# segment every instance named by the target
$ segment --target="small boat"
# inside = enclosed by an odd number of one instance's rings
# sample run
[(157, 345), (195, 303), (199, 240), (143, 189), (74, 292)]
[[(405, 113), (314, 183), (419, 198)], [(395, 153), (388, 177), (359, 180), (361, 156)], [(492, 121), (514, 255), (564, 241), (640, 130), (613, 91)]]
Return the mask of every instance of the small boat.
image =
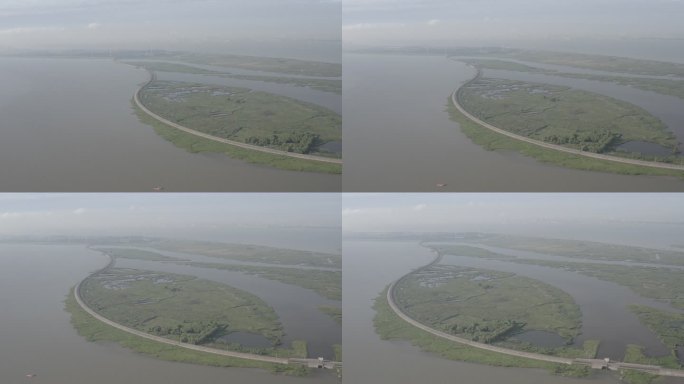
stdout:
[(435, 185), (440, 188), (445, 187), (449, 184), (443, 183), (439, 183)]
[(156, 186), (152, 188), (153, 191), (158, 192), (164, 191), (164, 187), (162, 186)]
[(37, 376), (38, 375), (34, 373), (31, 373), (24, 375), (28, 378), (33, 378)]

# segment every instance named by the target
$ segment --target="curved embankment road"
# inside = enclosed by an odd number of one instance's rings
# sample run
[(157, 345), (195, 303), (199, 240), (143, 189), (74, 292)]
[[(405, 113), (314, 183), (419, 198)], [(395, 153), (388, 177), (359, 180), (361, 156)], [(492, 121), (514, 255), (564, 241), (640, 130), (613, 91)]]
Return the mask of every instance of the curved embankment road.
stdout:
[(211, 135), (177, 124), (158, 115), (146, 108), (140, 100), (140, 93), (146, 86), (156, 79), (155, 74), (149, 71), (150, 75), (150, 80), (137, 89), (134, 95), (134, 102), (139, 108), (151, 117), (164, 124), (190, 134), (210, 140), (242, 148), (281, 156), (328, 163), (338, 164), (342, 164), (342, 160), (340, 159), (289, 152), (258, 146), (248, 144), (232, 140), (222, 138)]
[[(74, 296), (79, 306), (89, 314), (98, 320), (106, 324), (125, 332), (153, 341), (192, 350), (230, 357), (276, 364), (289, 364), (291, 360), (284, 358), (279, 358), (268, 356), (236, 352), (217, 349), (204, 347), (192, 344), (179, 342), (146, 333), (117, 323), (102, 316), (89, 307), (83, 300), (80, 293), (81, 285), (89, 278), (104, 271), (114, 264), (114, 258), (110, 258), (110, 263), (103, 268), (95, 272), (78, 283), (74, 290)], [(295, 359), (299, 362), (304, 363), (312, 359)]]
[(459, 337), (434, 329), (417, 321), (402, 311), (396, 303), (395, 298), (395, 288), (399, 283), (410, 275), (428, 268), (440, 262), (442, 258), (442, 254), (436, 251), (437, 256), (431, 262), (402, 276), (398, 279), (391, 283), (387, 291), (387, 302), (395, 314), (408, 323), (424, 331), (441, 338), (472, 347), (508, 355), (552, 363), (571, 365), (582, 365), (589, 366), (596, 369), (608, 369), (612, 370), (627, 369), (635, 370), (663, 376), (667, 376), (684, 377), (684, 370), (679, 370), (664, 368), (659, 366), (611, 361), (604, 359), (597, 359), (567, 358), (527, 352), (494, 346), (489, 344), (482, 343)]
[(579, 150), (545, 142), (520, 135), (511, 132), (494, 126), (481, 120), (468, 112), (459, 104), (459, 99), (464, 88), (481, 77), (481, 70), (476, 67), (476, 75), (471, 79), (463, 84), (452, 93), (451, 98), (453, 104), (459, 112), (466, 116), (468, 119), (481, 126), (495, 132), (517, 140), (548, 149), (591, 158), (633, 165), (664, 169), (684, 171), (684, 165), (669, 164), (660, 162), (637, 160)]

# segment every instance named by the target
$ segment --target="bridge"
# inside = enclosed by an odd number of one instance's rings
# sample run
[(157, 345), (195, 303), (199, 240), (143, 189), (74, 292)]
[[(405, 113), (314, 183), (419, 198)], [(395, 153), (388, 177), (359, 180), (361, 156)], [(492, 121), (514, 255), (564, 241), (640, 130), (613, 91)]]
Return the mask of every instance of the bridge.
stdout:
[(640, 371), (662, 376), (684, 377), (684, 370), (680, 370), (664, 368), (659, 366), (613, 361), (609, 359), (596, 359), (568, 358), (515, 350), (478, 342), (443, 332), (430, 327), (412, 318), (401, 310), (397, 304), (395, 299), (396, 295), (395, 288), (400, 282), (412, 274), (422, 271), (440, 262), (443, 255), (435, 250), (436, 256), (432, 261), (425, 265), (413, 270), (391, 283), (387, 291), (387, 302), (394, 313), (403, 320), (412, 325), (424, 331), (443, 339), (476, 348), (507, 355), (551, 363), (570, 365), (580, 365), (589, 366), (594, 369), (606, 369), (615, 371), (624, 369)]

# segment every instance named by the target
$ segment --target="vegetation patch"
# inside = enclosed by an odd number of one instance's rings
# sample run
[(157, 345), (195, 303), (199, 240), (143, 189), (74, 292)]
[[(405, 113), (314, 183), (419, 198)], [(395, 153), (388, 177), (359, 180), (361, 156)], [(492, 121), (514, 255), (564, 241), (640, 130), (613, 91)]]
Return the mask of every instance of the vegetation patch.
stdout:
[[(340, 307), (330, 306), (320, 306), (319, 309), (333, 318), (337, 323), (341, 325), (342, 323), (342, 310)], [(338, 360), (336, 361), (340, 361), (342, 360)]]
[(435, 329), (464, 338), (479, 342), (492, 344), (506, 340), (516, 334), (531, 330), (548, 332), (559, 336), (565, 340), (565, 344), (571, 344), (574, 337), (578, 335), (581, 324), (581, 312), (570, 296), (561, 290), (541, 282), (509, 273), (455, 266), (436, 265), (413, 273), (398, 282), (394, 292), (397, 305), (412, 318)]
[(283, 335), (283, 330), (273, 309), (260, 299), (252, 294), (221, 284), (186, 276), (163, 273), (115, 268), (110, 268), (88, 278), (81, 284), (81, 296), (88, 306), (106, 318), (126, 326), (151, 334), (182, 342), (200, 345), (212, 344), (229, 350), (233, 345), (217, 344), (216, 340), (225, 335), (235, 332), (245, 332), (260, 335), (272, 342), (272, 347), (266, 348), (239, 346), (238, 351), (283, 357), (292, 354), (292, 350), (277, 348)]
[(241, 367), (266, 369), (276, 373), (301, 376), (308, 374), (308, 370), (304, 367), (299, 365), (282, 365), (236, 358), (195, 351), (153, 341), (133, 335), (110, 326), (96, 319), (82, 309), (75, 300), (72, 289), (65, 301), (65, 308), (71, 315), (71, 322), (80, 335), (93, 342), (115, 342), (129, 349), (164, 360), (221, 367)]
[(288, 249), (246, 244), (232, 244), (202, 241), (189, 241), (160, 239), (153, 243), (148, 243), (147, 246), (159, 249), (191, 254), (197, 254), (212, 257), (249, 262), (258, 262), (267, 264), (314, 267), (323, 267), (340, 269), (342, 265), (341, 255), (337, 254)]
[(327, 163), (323, 162), (300, 159), (282, 155), (278, 155), (250, 150), (219, 142), (196, 136), (169, 126), (151, 117), (132, 102), (134, 110), (140, 121), (153, 127), (156, 133), (176, 146), (184, 149), (192, 153), (196, 153), (207, 152), (224, 154), (230, 157), (251, 163), (269, 166), (280, 169), (296, 171), (329, 173), (336, 174), (340, 174), (342, 169), (340, 164)]
[(630, 308), (648, 328), (652, 330), (667, 347), (671, 348), (672, 353), (669, 357), (657, 358), (657, 364), (670, 368), (681, 369), (684, 364), (684, 356), (681, 355), (681, 349), (684, 345), (684, 314), (665, 311), (645, 306), (637, 305), (631, 305)]
[[(564, 87), (502, 79), (479, 78), (460, 89), (458, 95), (459, 103), (468, 111), (482, 120), (513, 133), (537, 140), (590, 152), (617, 155), (622, 153), (615, 148), (624, 143), (634, 141), (652, 143), (671, 150), (672, 156), (656, 159), (660, 161), (669, 162), (677, 161), (678, 143), (675, 137), (662, 122), (641, 108), (609, 97), (589, 92)], [(638, 157), (650, 160), (655, 159), (642, 154)]]
[(144, 87), (140, 93), (140, 101), (149, 109), (164, 118), (192, 129), (221, 138), (296, 153), (339, 157), (340, 154), (324, 152), (318, 148), (327, 143), (341, 141), (341, 116), (320, 106), (302, 102), (283, 96), (241, 88), (168, 81), (153, 81)]
[(452, 104), (451, 96), (447, 100), (447, 110), (452, 120), (458, 123), (463, 133), (476, 144), (481, 146), (487, 150), (494, 150), (513, 151), (536, 159), (542, 162), (582, 170), (608, 172), (630, 175), (645, 175), (670, 176), (684, 178), (684, 172), (680, 171), (626, 164), (580, 156), (545, 148), (508, 137), (480, 126), (465, 116)]
[(587, 376), (591, 372), (585, 367), (579, 366), (575, 367), (506, 355), (480, 349), (445, 340), (411, 325), (396, 315), (387, 302), (387, 288), (375, 300), (374, 308), (376, 312), (374, 319), (374, 324), (376, 331), (382, 339), (394, 339), (407, 340), (425, 351), (434, 353), (449, 359), (486, 364), (495, 366), (537, 368), (544, 368), (554, 373), (567, 376), (580, 377)]
[(236, 271), (272, 280), (274, 280), (312, 290), (324, 297), (334, 300), (341, 300), (342, 296), (341, 277), (341, 271), (333, 271), (309, 269), (286, 268), (254, 266), (230, 264), (195, 262), (182, 262), (183, 265), (187, 265), (195, 267)]

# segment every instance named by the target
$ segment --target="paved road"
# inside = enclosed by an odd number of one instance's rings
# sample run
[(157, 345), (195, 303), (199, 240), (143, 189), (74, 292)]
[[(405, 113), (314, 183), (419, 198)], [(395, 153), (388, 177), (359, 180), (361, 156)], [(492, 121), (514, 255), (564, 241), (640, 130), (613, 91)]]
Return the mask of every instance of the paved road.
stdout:
[(137, 106), (150, 116), (163, 123), (172, 127), (193, 135), (214, 141), (242, 148), (276, 155), (328, 163), (338, 164), (342, 164), (342, 160), (340, 159), (289, 152), (258, 146), (248, 144), (236, 141), (226, 139), (207, 134), (178, 124), (168, 120), (158, 115), (146, 108), (140, 100), (139, 96), (143, 88), (155, 79), (155, 76), (151, 73), (150, 80), (138, 89), (134, 95), (134, 100)]
[(627, 369), (642, 371), (664, 376), (684, 377), (684, 370), (678, 370), (659, 367), (659, 366), (608, 361), (601, 359), (574, 359), (520, 351), (495, 346), (488, 344), (478, 342), (448, 334), (427, 326), (415, 320), (403, 312), (395, 302), (395, 288), (397, 284), (410, 275), (430, 267), (440, 262), (443, 255), (436, 251), (436, 257), (429, 263), (404, 275), (392, 283), (388, 289), (387, 294), (387, 301), (393, 311), (402, 319), (408, 323), (422, 330), (444, 339), (477, 348), (503, 354), (546, 362), (570, 365), (587, 365), (597, 369), (608, 369), (612, 370)]
[(477, 69), (475, 77), (463, 84), (452, 93), (451, 99), (454, 106), (464, 115), (478, 125), (514, 139), (545, 148), (559, 151), (575, 155), (621, 163), (656, 168), (684, 171), (684, 165), (680, 165), (624, 158), (579, 150), (545, 142), (520, 135), (511, 132), (494, 126), (481, 120), (468, 112), (459, 104), (458, 99), (463, 88), (480, 78), (481, 74), (480, 69)]

